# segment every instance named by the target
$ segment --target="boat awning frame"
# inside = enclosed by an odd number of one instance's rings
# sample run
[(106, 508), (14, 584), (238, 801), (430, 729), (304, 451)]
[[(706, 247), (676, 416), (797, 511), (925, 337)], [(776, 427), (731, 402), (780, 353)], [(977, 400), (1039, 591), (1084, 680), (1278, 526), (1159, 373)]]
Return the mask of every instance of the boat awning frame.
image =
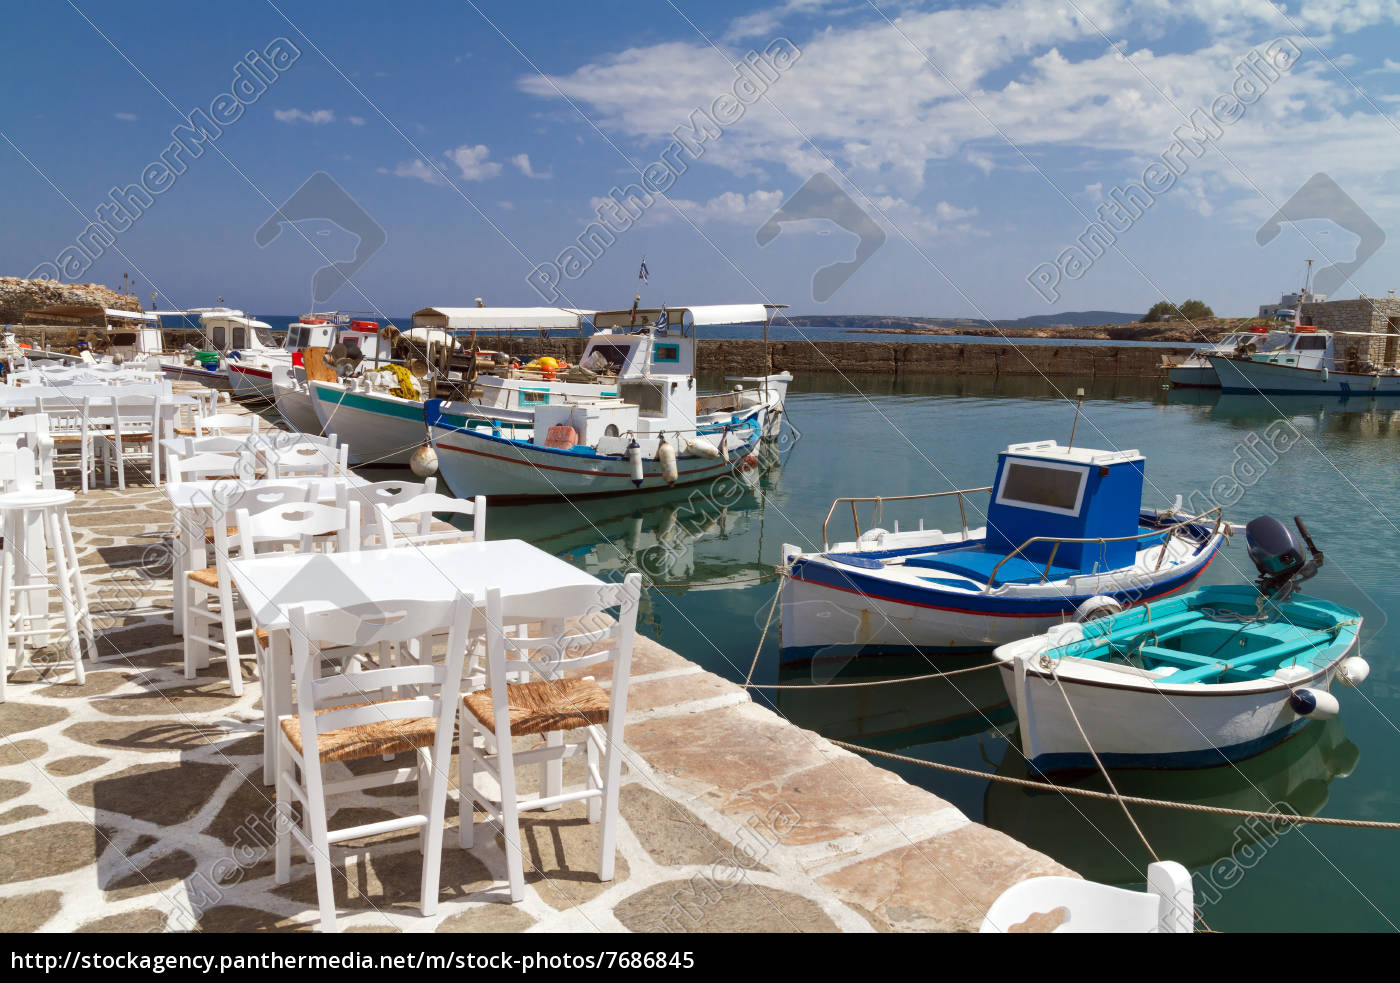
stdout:
[(444, 329), (453, 334), (474, 332), (490, 334), (500, 334), (525, 331), (581, 330), (584, 318), (594, 312), (578, 309), (539, 307), (522, 308), (484, 307), (428, 307), (415, 312), (411, 317), (411, 327)]

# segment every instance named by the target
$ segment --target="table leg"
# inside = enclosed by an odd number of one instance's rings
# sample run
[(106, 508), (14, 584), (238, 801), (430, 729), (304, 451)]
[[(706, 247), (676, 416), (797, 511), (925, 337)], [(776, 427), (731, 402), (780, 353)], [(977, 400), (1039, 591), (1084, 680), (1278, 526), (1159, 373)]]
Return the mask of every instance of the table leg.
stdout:
[(275, 631), (271, 633), (268, 647), (265, 651), (262, 678), (264, 717), (264, 754), (263, 781), (265, 785), (275, 785), (278, 765), (278, 720), (280, 716), (291, 712), (291, 694), (290, 641), (287, 631)]

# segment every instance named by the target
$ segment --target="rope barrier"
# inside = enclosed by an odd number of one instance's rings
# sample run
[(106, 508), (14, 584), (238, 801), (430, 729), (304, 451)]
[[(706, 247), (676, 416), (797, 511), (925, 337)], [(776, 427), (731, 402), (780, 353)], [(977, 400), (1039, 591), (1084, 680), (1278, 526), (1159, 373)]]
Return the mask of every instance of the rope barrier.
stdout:
[(1047, 782), (999, 775), (861, 746), (835, 739), (830, 739), (833, 744), (855, 753), (874, 756), (960, 775), (1025, 787), (1101, 800), (1118, 801), (1130, 804), (1166, 808), (1239, 818), (1253, 818), (1277, 822), (1369, 829), (1400, 830), (1400, 822), (1321, 817), (1250, 810), (1123, 795), (1059, 785)]

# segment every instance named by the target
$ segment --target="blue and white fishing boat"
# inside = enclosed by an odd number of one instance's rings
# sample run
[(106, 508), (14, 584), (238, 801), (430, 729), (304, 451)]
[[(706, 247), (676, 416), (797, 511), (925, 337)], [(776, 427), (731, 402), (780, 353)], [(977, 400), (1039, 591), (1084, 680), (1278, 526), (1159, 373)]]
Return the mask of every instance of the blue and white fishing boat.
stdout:
[(1021, 751), (1041, 771), (1093, 767), (1095, 754), (1105, 767), (1210, 767), (1257, 754), (1314, 720), (1327, 720), (1339, 713), (1339, 701), (1328, 691), (1333, 678), (1358, 686), (1370, 672), (1365, 660), (1349, 654), (1356, 645), (1362, 617), (1355, 611), (1320, 598), (1296, 594), (1299, 583), (1314, 574), (1323, 560), (1300, 521), (1295, 520), (1312, 556), (1307, 559), (1285, 526), (1270, 517), (1259, 517), (1246, 527), (1250, 556), (1261, 573), (1254, 586), (1211, 586), (1085, 623), (1059, 625), (1044, 634), (1003, 645), (995, 653), (1006, 689), (1018, 717)]
[[(782, 565), (780, 662), (788, 664), (841, 660), (868, 654), (930, 654), (985, 650), (1071, 620), (1177, 592), (1205, 570), (1230, 531), (1218, 508), (1196, 515), (1141, 509), (1144, 458), (1135, 450), (1107, 451), (1042, 442), (1012, 445), (1001, 453), (995, 480), (989, 487), (931, 494), (836, 500), (823, 526), (823, 550), (811, 553), (785, 544)], [(957, 499), (962, 529), (946, 532), (934, 529), (857, 531), (856, 541), (829, 544), (826, 531), (838, 507), (916, 499)], [(966, 519), (968, 499), (990, 493), (985, 527), (969, 529)]]
[(770, 426), (770, 414), (781, 413), (789, 373), (763, 377), (753, 387), (704, 397), (697, 394), (696, 325), (764, 321), (770, 308), (759, 304), (716, 307), (638, 309), (597, 313), (582, 365), (594, 364), (598, 387), (610, 386), (617, 395), (588, 398), (542, 391), (542, 400), (531, 408), (528, 423), (514, 423), (476, 414), (463, 420), (464, 403), (425, 402), (425, 417), (440, 472), (454, 494), (510, 500), (536, 500), (622, 494), (707, 481), (733, 470), (756, 466), (758, 446)]

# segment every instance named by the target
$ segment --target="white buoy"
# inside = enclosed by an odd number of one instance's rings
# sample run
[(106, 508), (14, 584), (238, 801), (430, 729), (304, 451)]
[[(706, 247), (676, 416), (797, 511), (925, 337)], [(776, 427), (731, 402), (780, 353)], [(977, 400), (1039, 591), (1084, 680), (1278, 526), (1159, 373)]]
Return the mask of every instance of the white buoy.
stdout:
[(716, 459), (721, 455), (718, 448), (707, 440), (700, 437), (686, 438), (683, 445), (685, 452), (692, 456), (711, 459)]
[(640, 487), (644, 480), (644, 467), (642, 458), (641, 447), (634, 437), (629, 444), (626, 450), (626, 455), (630, 463), (632, 480), (636, 487)]
[(660, 436), (656, 454), (656, 459), (660, 466), (662, 476), (668, 485), (674, 484), (678, 479), (678, 470), (675, 447), (667, 442), (663, 432)]
[(416, 449), (411, 455), (409, 464), (412, 471), (418, 477), (428, 477), (438, 472), (438, 459), (435, 451), (430, 445), (423, 445)]
[(1288, 702), (1289, 706), (1298, 716), (1316, 720), (1327, 720), (1336, 716), (1340, 711), (1340, 705), (1336, 697), (1324, 690), (1305, 688), (1299, 688), (1290, 694)]
[(1370, 668), (1365, 659), (1359, 656), (1353, 656), (1345, 659), (1339, 664), (1337, 671), (1337, 679), (1345, 685), (1351, 687), (1360, 686), (1369, 676)]

